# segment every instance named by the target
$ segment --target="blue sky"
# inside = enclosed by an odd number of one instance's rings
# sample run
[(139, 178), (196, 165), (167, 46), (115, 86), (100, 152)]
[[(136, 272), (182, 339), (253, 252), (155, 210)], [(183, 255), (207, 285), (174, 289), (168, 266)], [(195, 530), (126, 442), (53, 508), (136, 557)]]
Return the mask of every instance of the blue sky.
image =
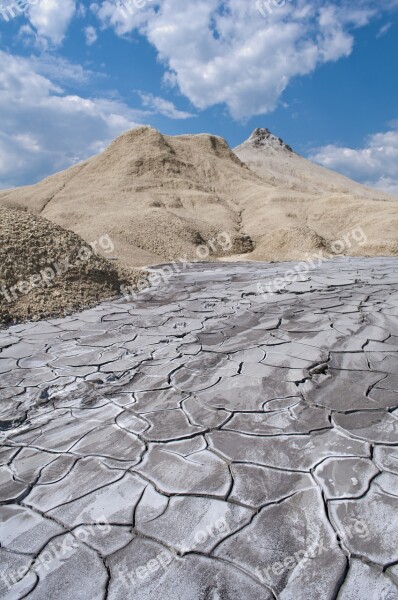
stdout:
[(232, 147), (245, 140), (255, 127), (268, 127), (301, 154), (367, 184), (398, 194), (398, 0), (323, 1), (315, 0), (103, 0), (92, 2), (73, 0), (16, 0), (0, 0), (0, 188), (32, 183), (102, 150), (112, 139), (130, 127), (149, 124), (168, 134), (210, 132), (225, 137)]

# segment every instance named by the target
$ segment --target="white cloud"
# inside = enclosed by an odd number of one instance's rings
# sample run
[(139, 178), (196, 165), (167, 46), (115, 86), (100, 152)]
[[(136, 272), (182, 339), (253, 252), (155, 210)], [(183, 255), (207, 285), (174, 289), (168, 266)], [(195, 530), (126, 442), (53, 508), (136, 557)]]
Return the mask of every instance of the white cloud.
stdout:
[(36, 31), (31, 25), (27, 23), (20, 27), (17, 38), (22, 42), (23, 46), (28, 47), (32, 46), (37, 50), (41, 52), (45, 52), (48, 50), (49, 44), (47, 39), (43, 37), (38, 35)]
[(40, 54), (40, 56), (31, 56), (29, 59), (29, 63), (36, 73), (57, 81), (63, 85), (70, 84), (84, 85), (90, 82), (98, 74), (84, 68), (80, 65), (71, 63), (66, 59), (58, 55), (53, 55), (45, 52)]
[(158, 97), (148, 93), (142, 93), (141, 91), (140, 95), (143, 106), (149, 109), (155, 113), (165, 116), (171, 119), (185, 119), (190, 118), (195, 116), (194, 114), (184, 111), (178, 110), (172, 102), (160, 97)]
[(76, 11), (76, 5), (75, 0), (39, 0), (35, 3), (30, 3), (28, 11), (28, 17), (31, 23), (37, 32), (38, 36), (50, 41), (55, 45), (60, 44), (63, 40), (69, 25)]
[[(34, 182), (51, 173), (67, 167), (103, 149), (111, 140), (124, 131), (137, 125), (137, 120), (144, 115), (138, 111), (134, 111), (121, 102), (104, 98), (87, 98), (77, 95), (67, 95), (58, 82), (41, 73), (48, 71), (48, 64), (40, 65), (40, 61), (10, 55), (0, 51), (0, 60), (2, 67), (0, 74), (0, 109), (2, 117), (0, 125), (0, 187), (5, 188)], [(72, 81), (78, 75), (82, 75), (78, 67), (71, 65), (67, 68), (66, 61), (62, 61), (61, 78), (66, 78), (68, 73)]]
[(376, 37), (379, 38), (384, 36), (385, 35), (386, 35), (393, 25), (393, 23), (391, 22), (389, 22), (380, 27)]
[(387, 192), (398, 195), (398, 122), (391, 123), (392, 129), (383, 133), (379, 133), (369, 136), (364, 147), (355, 149), (336, 145), (329, 145), (316, 149), (309, 158), (325, 167), (338, 171), (369, 186), (378, 188)]
[(97, 40), (98, 38), (96, 30), (93, 26), (87, 26), (84, 30), (86, 40), (86, 44), (90, 46), (94, 44)]
[(272, 111), (277, 105), (281, 95), (293, 78), (313, 72), (319, 65), (345, 57), (351, 53), (354, 41), (351, 30), (365, 25), (376, 12), (366, 5), (351, 9), (350, 4), (326, 5), (320, 0), (299, 0), (288, 2), (281, 8), (276, 8), (264, 19), (256, 8), (256, 0), (198, 0), (194, 2), (180, 0), (146, 1), (141, 10), (136, 8), (138, 0), (123, 0), (131, 6), (136, 3), (130, 15), (116, 0), (104, 0), (92, 6), (103, 27), (112, 27), (118, 35), (124, 36), (135, 30), (146, 36), (157, 50), (160, 59), (166, 66), (165, 82), (176, 86), (199, 110), (225, 102), (233, 118), (240, 119)]
[[(394, 195), (398, 197), (398, 178), (393, 179), (393, 178), (382, 176), (378, 181), (376, 187), (389, 194)], [(374, 186), (373, 182), (369, 182), (365, 181), (365, 185), (372, 187)]]
[(159, 5), (159, 0), (104, 0), (99, 3), (94, 2), (90, 6), (92, 12), (97, 15), (103, 27), (112, 27), (118, 35), (123, 36), (131, 32), (136, 28), (139, 28), (147, 23), (149, 19), (153, 17), (155, 13), (154, 9), (155, 5)]

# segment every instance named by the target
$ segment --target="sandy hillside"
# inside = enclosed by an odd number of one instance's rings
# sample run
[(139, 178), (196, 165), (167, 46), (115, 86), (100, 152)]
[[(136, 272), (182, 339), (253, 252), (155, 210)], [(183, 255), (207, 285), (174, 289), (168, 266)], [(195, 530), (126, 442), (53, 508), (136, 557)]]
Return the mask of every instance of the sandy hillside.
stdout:
[[(285, 260), (301, 258), (306, 252), (311, 253), (322, 249), (330, 253), (341, 248), (342, 244), (331, 245), (336, 240), (343, 241), (344, 253), (350, 255), (398, 255), (398, 199), (374, 189), (367, 188), (341, 175), (323, 168), (301, 157), (280, 139), (265, 129), (256, 129), (246, 142), (234, 149), (237, 156), (264, 180), (264, 193), (262, 197), (256, 197), (253, 203), (243, 213), (243, 227), (256, 242), (256, 248), (251, 257), (258, 260)], [(353, 234), (360, 227), (364, 235), (357, 231)]]
[[(51, 177), (36, 185), (0, 194), (0, 202), (21, 204), (64, 227), (73, 230), (89, 242), (107, 233), (115, 244), (117, 254), (124, 265), (153, 264), (180, 257), (197, 258), (196, 247), (215, 238), (220, 231), (228, 231), (234, 245), (227, 253), (239, 253), (248, 249), (239, 234), (241, 196), (246, 192), (261, 194), (262, 180), (247, 168), (232, 152), (224, 140), (210, 135), (167, 137), (150, 128), (140, 128), (127, 132), (118, 138), (101, 154), (83, 163)], [(215, 256), (226, 254), (222, 246), (214, 244)]]
[[(165, 136), (151, 128), (140, 128), (127, 132), (117, 139), (101, 154), (85, 162), (46, 179), (36, 185), (0, 193), (0, 203), (4, 205), (21, 205), (80, 235), (89, 243), (105, 233), (111, 237), (121, 264), (131, 266), (158, 263), (181, 257), (198, 258), (196, 249), (211, 240), (213, 257), (226, 258), (244, 253), (246, 258), (257, 260), (279, 260), (298, 259), (321, 250), (332, 251), (332, 242), (342, 239), (360, 226), (365, 235), (360, 244), (345, 244), (344, 253), (363, 255), (398, 255), (398, 199), (364, 187), (342, 176), (322, 168), (300, 157), (281, 141), (264, 129), (257, 129), (248, 140), (232, 152), (224, 139), (209, 135)], [(213, 242), (222, 231), (228, 232), (233, 243), (228, 247)]]
[[(95, 304), (120, 293), (121, 284), (134, 284), (142, 274), (118, 273), (113, 264), (95, 253), (80, 237), (42, 218), (21, 210), (0, 208), (0, 324), (27, 319), (35, 320), (54, 315), (60, 315)], [(104, 249), (109, 247), (103, 242)]]

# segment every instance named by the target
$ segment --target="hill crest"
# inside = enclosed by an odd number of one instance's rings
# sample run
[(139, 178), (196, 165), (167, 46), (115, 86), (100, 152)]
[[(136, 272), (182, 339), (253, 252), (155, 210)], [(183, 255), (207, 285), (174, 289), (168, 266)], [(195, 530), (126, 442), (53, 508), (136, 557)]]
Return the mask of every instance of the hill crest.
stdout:
[(102, 153), (32, 186), (0, 192), (0, 205), (21, 206), (75, 232), (88, 241), (108, 233), (114, 244), (116, 255), (123, 266), (139, 266), (163, 263), (177, 258), (196, 259), (198, 246), (224, 232), (230, 236), (232, 243), (230, 249), (216, 249), (210, 259), (297, 260), (322, 248), (331, 249), (334, 242), (359, 226), (366, 232), (368, 244), (354, 251), (362, 255), (398, 254), (398, 204), (397, 199), (359, 184), (310, 162), (297, 154), (284, 142), (265, 128), (257, 128), (248, 139), (232, 151), (224, 138), (208, 134), (169, 136), (149, 127), (140, 127), (124, 133), (111, 143)]

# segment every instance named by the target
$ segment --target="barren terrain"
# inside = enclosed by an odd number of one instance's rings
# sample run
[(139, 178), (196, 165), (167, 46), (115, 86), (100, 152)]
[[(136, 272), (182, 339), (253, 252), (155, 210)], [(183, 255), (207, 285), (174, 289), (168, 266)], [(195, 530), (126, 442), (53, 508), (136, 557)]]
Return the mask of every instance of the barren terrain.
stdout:
[(263, 288), (287, 267), (281, 264), (193, 265), (169, 283), (141, 293), (134, 303), (116, 300), (66, 318), (15, 326), (0, 334), (1, 401), (0, 494), (0, 559), (5, 568), (0, 584), (1, 598), (112, 600), (199, 600), (220, 598), (227, 600), (365, 600), (396, 600), (398, 593), (398, 383), (397, 379), (398, 333), (398, 296), (397, 259), (335, 259), (276, 294), (259, 294), (258, 282)]
[(159, 263), (181, 257), (196, 258), (196, 248), (222, 232), (227, 232), (233, 242), (230, 249), (214, 248), (213, 258), (237, 257), (254, 260), (295, 260), (323, 250), (334, 254), (333, 243), (360, 226), (366, 236), (366, 244), (359, 246), (345, 247), (343, 253), (347, 255), (398, 255), (398, 199), (378, 191), (369, 189), (303, 159), (267, 130), (257, 129), (250, 138), (233, 152), (223, 139), (208, 134), (196, 135), (166, 136), (151, 128), (139, 128), (128, 132), (117, 139), (100, 155), (46, 179), (35, 185), (0, 193), (0, 204), (24, 207), (83, 237), (88, 243), (107, 233), (113, 241), (120, 264), (130, 267)]

